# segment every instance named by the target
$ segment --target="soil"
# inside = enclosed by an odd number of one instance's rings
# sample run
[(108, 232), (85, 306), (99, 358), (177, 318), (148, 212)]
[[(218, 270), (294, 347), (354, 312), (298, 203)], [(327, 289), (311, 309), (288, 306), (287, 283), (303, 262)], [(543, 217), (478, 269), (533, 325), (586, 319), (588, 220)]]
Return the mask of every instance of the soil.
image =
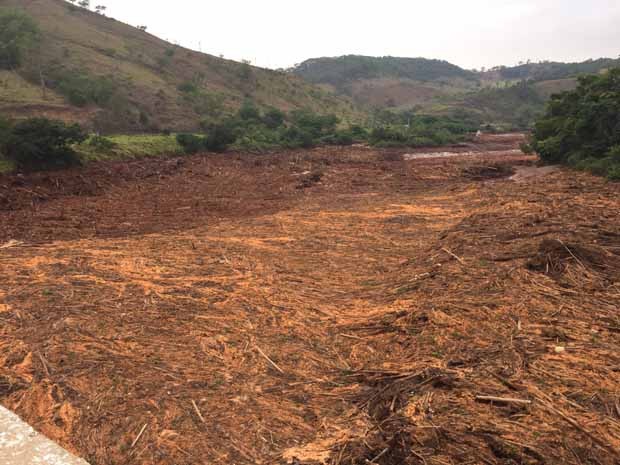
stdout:
[(0, 177), (0, 402), (69, 450), (95, 464), (428, 464), (617, 464), (620, 456), (620, 216), (620, 185), (563, 169), (535, 171), (536, 157), (514, 153), (522, 136), (505, 137), (488, 136), (462, 147), (442, 147), (438, 152), (463, 151), (462, 157), (403, 159), (411, 150), (376, 150), (364, 147), (325, 148), (260, 155), (228, 154), (96, 164), (70, 171)]

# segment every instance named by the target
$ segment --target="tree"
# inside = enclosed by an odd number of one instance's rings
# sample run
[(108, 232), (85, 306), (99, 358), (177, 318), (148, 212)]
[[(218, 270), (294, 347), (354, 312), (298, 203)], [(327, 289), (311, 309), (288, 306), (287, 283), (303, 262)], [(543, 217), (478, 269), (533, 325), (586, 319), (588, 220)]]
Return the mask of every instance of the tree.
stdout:
[(103, 15), (104, 13), (107, 9), (107, 7), (103, 5), (98, 5), (95, 7), (95, 11), (99, 14)]
[(90, 0), (80, 0), (78, 4), (81, 7), (86, 9), (90, 9)]
[(532, 143), (533, 148), (545, 162), (570, 164), (578, 168), (590, 170), (598, 174), (620, 174), (620, 90), (620, 68), (615, 68), (602, 75), (590, 75), (579, 78), (579, 85), (576, 90), (552, 96), (544, 116), (536, 122)]
[(147, 31), (147, 26), (144, 25), (140, 25), (137, 27), (140, 31), (145, 32)]
[(34, 20), (26, 14), (18, 10), (11, 10), (0, 7), (0, 69), (13, 69), (19, 67), (28, 51), (34, 47), (40, 40), (40, 32), (38, 27)]

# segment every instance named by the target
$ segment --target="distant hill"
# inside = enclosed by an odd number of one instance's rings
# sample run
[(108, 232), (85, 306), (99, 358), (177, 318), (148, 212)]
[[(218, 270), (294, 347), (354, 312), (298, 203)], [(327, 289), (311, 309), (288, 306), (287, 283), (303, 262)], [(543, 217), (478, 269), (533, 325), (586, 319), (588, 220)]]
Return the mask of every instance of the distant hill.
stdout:
[(374, 57), (355, 55), (347, 55), (342, 57), (330, 58), (318, 58), (308, 60), (291, 69), (293, 73), (313, 83), (330, 84), (338, 88), (342, 88), (358, 80), (389, 78), (401, 78), (424, 82), (446, 80), (457, 78), (475, 80), (477, 75), (445, 61), (420, 58)]
[(286, 111), (305, 108), (323, 113), (332, 112), (346, 119), (357, 119), (361, 115), (347, 98), (329, 93), (293, 75), (259, 68), (182, 48), (160, 39), (142, 30), (60, 0), (0, 0), (0, 8), (23, 10), (34, 19), (42, 33), (41, 45), (32, 52), (21, 68), (10, 71), (0, 71), (0, 113), (15, 117), (42, 115), (83, 123), (103, 131), (139, 131), (163, 129), (190, 130), (198, 128), (201, 120), (213, 118), (238, 109), (246, 98), (263, 107), (275, 107)]
[(296, 66), (290, 72), (340, 95), (351, 97), (357, 104), (368, 109), (378, 108), (415, 109), (423, 113), (453, 115), (468, 115), (483, 122), (498, 124), (507, 127), (527, 127), (542, 110), (547, 99), (554, 93), (575, 89), (578, 75), (597, 73), (620, 64), (620, 60), (605, 58), (578, 63), (541, 62), (524, 64), (512, 67), (503, 66), (483, 71), (469, 71), (444, 61), (419, 58), (348, 56), (310, 59)]
[[(601, 58), (595, 60), (591, 59), (584, 62), (576, 63), (565, 63), (548, 61), (537, 63), (528, 63), (510, 67), (501, 66), (490, 71), (489, 73), (497, 73), (501, 79), (508, 80), (524, 80), (543, 81), (560, 80), (570, 78), (575, 78), (580, 75), (587, 74), (595, 74), (599, 73), (603, 70), (620, 66), (620, 59)], [(480, 73), (483, 78), (485, 73)]]

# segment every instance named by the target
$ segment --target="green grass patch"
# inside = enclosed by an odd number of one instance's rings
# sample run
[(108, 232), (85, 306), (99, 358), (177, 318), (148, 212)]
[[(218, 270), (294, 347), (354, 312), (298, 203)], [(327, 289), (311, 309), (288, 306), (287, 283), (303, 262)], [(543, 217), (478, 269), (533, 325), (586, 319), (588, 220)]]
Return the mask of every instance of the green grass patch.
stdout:
[(0, 157), (0, 174), (5, 173), (11, 172), (14, 168), (14, 165), (12, 161), (6, 159), (1, 156)]
[(110, 144), (93, 144), (93, 137), (75, 147), (82, 161), (119, 160), (154, 156), (173, 155), (179, 155), (184, 153), (177, 141), (175, 135), (118, 135), (103, 138), (110, 142)]

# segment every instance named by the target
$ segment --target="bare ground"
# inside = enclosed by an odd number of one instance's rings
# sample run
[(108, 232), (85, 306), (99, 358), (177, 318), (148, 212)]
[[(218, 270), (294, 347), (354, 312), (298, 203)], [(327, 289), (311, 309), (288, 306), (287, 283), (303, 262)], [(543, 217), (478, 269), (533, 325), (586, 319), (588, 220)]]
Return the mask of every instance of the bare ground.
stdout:
[(520, 138), (486, 138), (473, 146), (440, 149), (479, 153), (458, 158), (403, 161), (404, 151), (377, 151), (360, 147), (254, 156), (236, 154), (94, 165), (79, 171), (0, 178), (0, 314), (0, 402), (92, 464), (265, 464), (269, 463), (388, 464), (617, 464), (620, 451), (620, 217), (620, 186), (587, 175), (533, 168), (534, 158), (511, 153)]

